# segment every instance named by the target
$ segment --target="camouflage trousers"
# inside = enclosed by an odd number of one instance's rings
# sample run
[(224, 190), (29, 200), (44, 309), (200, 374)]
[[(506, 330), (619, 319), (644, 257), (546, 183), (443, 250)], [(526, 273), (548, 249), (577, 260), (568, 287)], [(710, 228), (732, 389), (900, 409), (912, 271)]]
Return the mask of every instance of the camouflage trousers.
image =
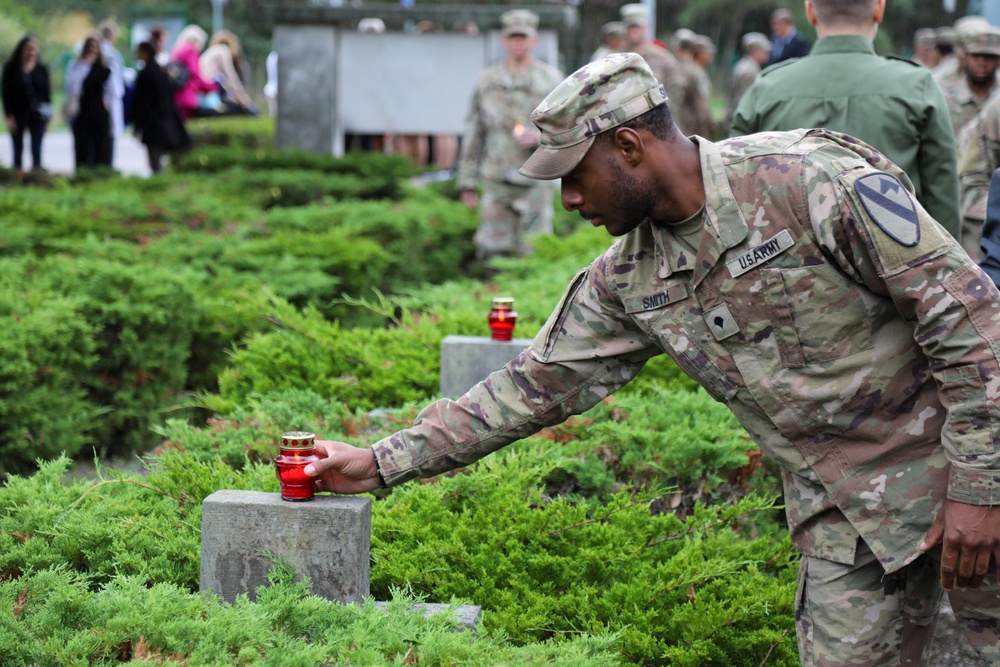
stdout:
[(526, 255), (532, 252), (530, 240), (535, 234), (552, 234), (553, 200), (553, 187), (548, 183), (525, 186), (494, 182), (485, 182), (480, 203), (480, 218), (479, 227), (474, 237), (478, 258), (484, 259), (494, 256)]
[[(803, 667), (926, 665), (943, 593), (939, 580), (940, 546), (901, 570), (887, 575), (863, 541), (859, 541), (855, 564), (851, 566), (803, 556), (800, 566), (796, 611), (799, 654)], [(989, 665), (1000, 666), (1000, 588), (997, 584), (995, 570), (991, 570), (979, 591), (955, 589), (949, 593), (950, 602), (971, 643)]]

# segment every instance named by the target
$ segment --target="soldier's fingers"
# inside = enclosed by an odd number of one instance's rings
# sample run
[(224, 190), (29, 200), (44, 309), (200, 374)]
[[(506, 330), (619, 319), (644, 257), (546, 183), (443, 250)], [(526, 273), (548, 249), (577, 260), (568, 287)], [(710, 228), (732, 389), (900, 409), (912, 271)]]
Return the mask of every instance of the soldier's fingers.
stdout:
[(955, 582), (956, 571), (958, 559), (958, 551), (953, 548), (946, 542), (943, 549), (941, 559), (940, 572), (942, 588), (947, 591), (952, 590)]
[(968, 583), (968, 588), (979, 590), (983, 582), (988, 573), (989, 567), (989, 553), (984, 557), (981, 553), (977, 560), (974, 572)]
[(966, 549), (960, 554), (955, 585), (961, 588), (967, 588), (971, 587), (979, 569), (978, 563), (980, 554), (972, 549)]
[(931, 549), (941, 541), (944, 532), (945, 522), (943, 509), (938, 515), (934, 523), (919, 545), (920, 550), (925, 552)]

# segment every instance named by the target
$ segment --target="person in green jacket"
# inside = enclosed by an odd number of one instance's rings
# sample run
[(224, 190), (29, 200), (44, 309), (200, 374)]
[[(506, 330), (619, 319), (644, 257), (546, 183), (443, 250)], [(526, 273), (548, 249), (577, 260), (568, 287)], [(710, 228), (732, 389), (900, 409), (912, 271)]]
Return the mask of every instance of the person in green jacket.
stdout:
[(764, 70), (739, 102), (732, 121), (731, 136), (806, 128), (824, 128), (852, 135), (874, 146), (904, 171), (911, 181), (918, 200), (935, 219), (960, 241), (961, 225), (955, 143), (947, 103), (929, 70), (910, 60), (876, 55), (872, 41), (885, 12), (886, 0), (805, 0), (807, 19), (816, 27), (818, 39), (807, 57), (781, 63)]

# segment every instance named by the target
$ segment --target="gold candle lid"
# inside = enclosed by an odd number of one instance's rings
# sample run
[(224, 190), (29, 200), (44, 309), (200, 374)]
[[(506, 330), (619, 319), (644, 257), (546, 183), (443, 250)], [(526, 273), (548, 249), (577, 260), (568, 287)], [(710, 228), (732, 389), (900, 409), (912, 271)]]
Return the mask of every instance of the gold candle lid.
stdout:
[(491, 306), (493, 308), (512, 308), (514, 303), (514, 297), (495, 297), (492, 299)]
[(305, 449), (314, 447), (315, 436), (313, 433), (297, 431), (283, 433), (281, 436), (281, 447), (289, 449)]

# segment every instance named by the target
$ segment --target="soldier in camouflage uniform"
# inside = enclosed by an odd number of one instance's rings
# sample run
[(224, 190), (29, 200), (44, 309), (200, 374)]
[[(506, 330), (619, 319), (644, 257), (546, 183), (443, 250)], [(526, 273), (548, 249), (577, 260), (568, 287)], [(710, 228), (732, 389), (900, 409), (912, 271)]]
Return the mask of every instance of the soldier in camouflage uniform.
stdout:
[(541, 130), (541, 145), (521, 169), (527, 176), (562, 180), (562, 204), (620, 239), (577, 276), (530, 348), (457, 400), (440, 400), (423, 409), (413, 426), (363, 449), (327, 440), (316, 444), (322, 460), (306, 469), (322, 490), (354, 494), (467, 465), (503, 446), (590, 408), (635, 377), (649, 358), (665, 352), (718, 400), (726, 403), (762, 450), (781, 466), (791, 538), (803, 554), (796, 614), (802, 664), (822, 666), (920, 664), (933, 631), (943, 587), (979, 654), (1000, 666), (1000, 585), (990, 560), (1000, 555), (1000, 291), (914, 199), (908, 177), (871, 146), (825, 129), (765, 133), (718, 142), (685, 139), (672, 121), (663, 88), (635, 54), (618, 54), (589, 64), (566, 79), (537, 108), (531, 118)]
[(711, 83), (706, 89), (704, 82), (706, 76), (703, 70), (696, 61), (698, 35), (689, 29), (681, 28), (676, 31), (672, 40), (684, 81), (683, 97), (678, 101), (668, 93), (675, 114), (675, 122), (685, 135), (695, 135), (711, 138), (713, 130), (710, 108)]
[(962, 37), (962, 47), (965, 53), (961, 75), (953, 80), (938, 81), (947, 102), (956, 139), (962, 130), (982, 109), (986, 101), (998, 88), (996, 73), (1000, 58), (1000, 29), (989, 26), (973, 30)]
[(982, 255), (980, 248), (980, 237), (986, 213), (987, 199), (992, 174), (1000, 165), (1000, 94), (994, 94), (987, 102), (981, 112), (964, 127), (958, 138), (957, 145), (958, 166), (963, 224), (963, 243), (971, 257), (978, 260)]
[[(474, 239), (479, 259), (531, 253), (530, 237), (552, 231), (552, 187), (524, 177), (517, 170), (538, 143), (538, 132), (527, 120), (531, 110), (563, 77), (558, 70), (533, 58), (532, 52), (537, 42), (538, 15), (522, 8), (502, 14), (503, 43), (507, 51), (506, 59), (484, 71), (476, 81), (469, 109), (457, 174), (457, 185), (463, 201), (471, 208), (480, 207), (480, 223)], [(483, 181), (481, 202), (476, 189), (479, 179)]]
[(644, 58), (658, 81), (664, 85), (671, 100), (680, 105), (685, 98), (686, 81), (676, 57), (666, 49), (652, 42), (648, 37), (649, 21), (649, 12), (647, 7), (638, 3), (624, 4), (620, 9), (620, 14), (626, 26), (626, 42), (620, 51), (636, 53)]
[(759, 32), (749, 32), (744, 35), (741, 42), (744, 55), (734, 66), (730, 76), (728, 91), (728, 97), (726, 123), (727, 131), (731, 124), (734, 112), (739, 101), (756, 79), (762, 68), (768, 61), (771, 47), (771, 43), (765, 35)]

